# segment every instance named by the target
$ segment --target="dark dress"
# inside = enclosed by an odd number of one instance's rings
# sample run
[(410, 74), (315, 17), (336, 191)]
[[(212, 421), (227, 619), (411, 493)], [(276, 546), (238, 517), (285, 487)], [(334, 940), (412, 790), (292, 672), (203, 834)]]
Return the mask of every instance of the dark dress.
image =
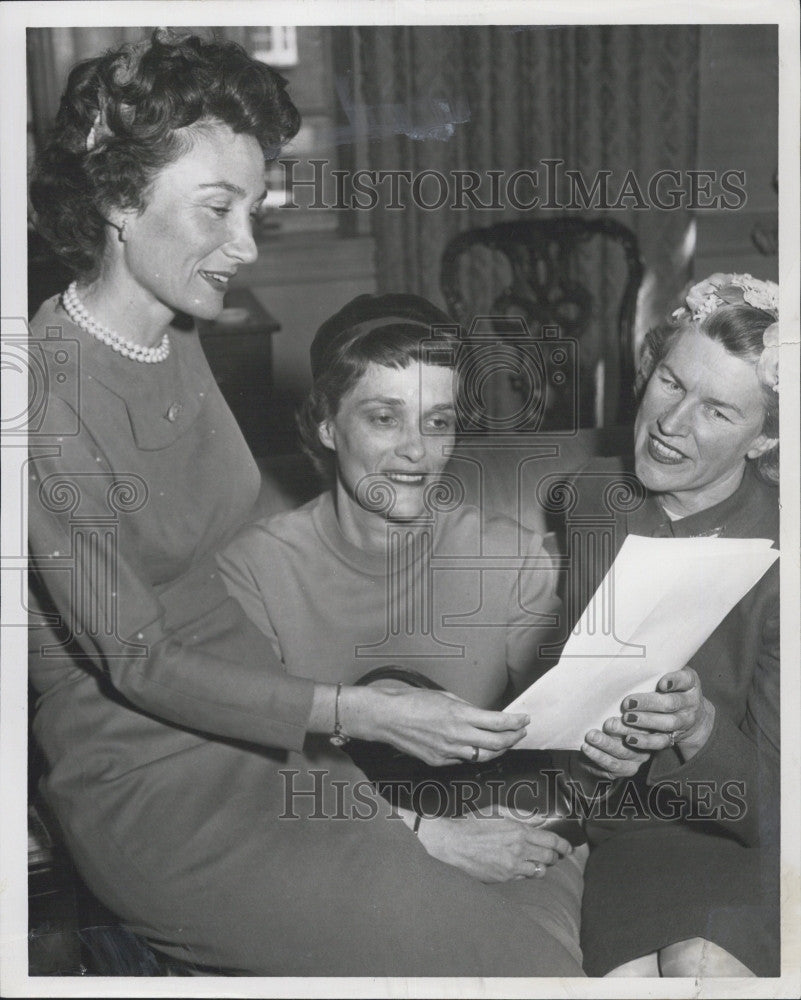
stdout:
[[(699, 753), (685, 764), (671, 747), (654, 755), (629, 788), (627, 818), (599, 818), (588, 825), (591, 850), (586, 872), (582, 916), (582, 946), (587, 974), (600, 977), (621, 964), (676, 942), (695, 937), (707, 938), (732, 954), (759, 976), (779, 975), (779, 571), (777, 562), (735, 607), (688, 663), (700, 676), (703, 693), (717, 709), (712, 735)], [(630, 533), (658, 537), (714, 536), (779, 539), (778, 489), (760, 480), (749, 468), (737, 492), (720, 504), (671, 523), (652, 495), (630, 514), (617, 514), (617, 545)]]
[[(30, 675), (39, 696), (33, 728), (48, 765), (41, 789), (57, 817), (77, 867), (93, 892), (133, 930), (169, 956), (234, 973), (261, 975), (582, 975), (578, 961), (540, 925), (536, 911), (519, 897), (519, 883), (488, 887), (431, 858), (400, 820), (377, 816), (371, 821), (310, 819), (319, 799), (295, 797), (287, 804), (287, 789), (313, 788), (303, 749), (313, 690), (312, 682), (288, 675), (265, 637), (226, 593), (214, 557), (245, 520), (258, 494), (259, 478), (252, 457), (209, 371), (195, 333), (175, 333), (168, 361), (150, 366), (125, 360), (75, 327), (54, 298), (44, 304), (31, 326), (49, 375), (41, 428), (30, 437), (29, 524), (32, 567)], [(335, 776), (348, 783), (364, 777), (342, 757)]]

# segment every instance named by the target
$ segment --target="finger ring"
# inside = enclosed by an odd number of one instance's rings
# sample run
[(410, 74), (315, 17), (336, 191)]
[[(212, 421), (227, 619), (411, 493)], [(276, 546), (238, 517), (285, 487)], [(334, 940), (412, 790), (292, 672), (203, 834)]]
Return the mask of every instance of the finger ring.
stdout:
[(675, 747), (677, 740), (677, 732), (674, 731), (669, 734), (669, 743), (671, 747)]
[(542, 864), (538, 862), (534, 862), (534, 871), (532, 877), (539, 877), (543, 872), (544, 868)]
[(473, 752), (471, 760), (473, 763), (478, 762), (480, 753), (480, 748), (476, 746), (473, 748)]

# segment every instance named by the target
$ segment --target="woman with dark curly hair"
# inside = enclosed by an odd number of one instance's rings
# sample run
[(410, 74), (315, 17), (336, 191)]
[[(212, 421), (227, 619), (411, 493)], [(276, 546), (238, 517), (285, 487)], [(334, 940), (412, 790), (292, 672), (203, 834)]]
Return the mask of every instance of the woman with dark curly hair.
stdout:
[(40, 159), (31, 194), (40, 229), (77, 276), (66, 291), (44, 303), (30, 326), (51, 371), (42, 425), (31, 453), (28, 512), (31, 554), (31, 680), (39, 696), (33, 730), (47, 760), (43, 788), (82, 876), (96, 895), (131, 929), (169, 956), (235, 974), (315, 975), (498, 975), (579, 974), (578, 963), (559, 942), (469, 878), (431, 859), (401, 822), (319, 822), (286, 809), (281, 768), (310, 732), (384, 740), (433, 764), (496, 756), (520, 739), (527, 717), (483, 710), (436, 691), (395, 692), (320, 683), (288, 675), (266, 639), (224, 590), (214, 555), (243, 523), (259, 492), (258, 469), (211, 375), (194, 330), (178, 329), (177, 315), (213, 319), (238, 268), (256, 258), (250, 217), (264, 196), (264, 160), (296, 133), (300, 121), (279, 77), (236, 45), (156, 33), (152, 39), (85, 62), (72, 71), (50, 143)]
[[(653, 692), (632, 692), (621, 704), (622, 715), (587, 735), (586, 756), (607, 774), (632, 776), (638, 801), (649, 804), (644, 814), (627, 814), (587, 823), (591, 850), (586, 872), (581, 928), (586, 970), (590, 975), (643, 976), (779, 975), (779, 574), (778, 561), (729, 613), (683, 669), (663, 676)], [(642, 358), (642, 396), (635, 424), (634, 470), (648, 492), (642, 507), (620, 518), (618, 536), (761, 538), (778, 544), (778, 287), (745, 275), (714, 275), (693, 288), (672, 323), (648, 336)]]

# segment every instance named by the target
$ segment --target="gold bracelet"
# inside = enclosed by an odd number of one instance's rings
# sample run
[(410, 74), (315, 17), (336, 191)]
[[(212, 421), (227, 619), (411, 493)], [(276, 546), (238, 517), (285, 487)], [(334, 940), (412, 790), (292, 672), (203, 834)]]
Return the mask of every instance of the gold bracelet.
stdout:
[(349, 737), (343, 732), (339, 714), (342, 683), (337, 684), (335, 701), (334, 720), (334, 727), (330, 739), (331, 744), (337, 747), (342, 747), (348, 742)]

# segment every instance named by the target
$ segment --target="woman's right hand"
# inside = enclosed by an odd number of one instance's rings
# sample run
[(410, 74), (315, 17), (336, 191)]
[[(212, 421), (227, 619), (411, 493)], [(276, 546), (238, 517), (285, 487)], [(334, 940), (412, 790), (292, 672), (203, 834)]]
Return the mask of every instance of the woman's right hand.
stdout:
[(397, 749), (410, 754), (431, 765), (439, 766), (475, 760), (486, 761), (495, 758), (519, 742), (523, 737), (530, 719), (524, 714), (482, 710), (448, 692), (423, 690), (401, 685), (393, 688), (375, 685), (367, 687), (342, 687), (340, 699), (340, 719), (343, 731), (349, 736), (389, 743)]
[(496, 813), (481, 812), (462, 818), (423, 818), (417, 835), (429, 855), (455, 867), (483, 882), (504, 882), (512, 879), (544, 877), (548, 868), (573, 851), (569, 842), (552, 832), (537, 826), (538, 821), (515, 818), (501, 807)]
[(586, 734), (581, 748), (583, 755), (581, 759), (585, 769), (593, 776), (612, 780), (633, 776), (650, 757), (650, 753), (636, 748), (636, 744), (628, 743), (625, 738), (630, 732), (619, 717), (613, 717), (605, 721), (601, 730), (593, 729)]

